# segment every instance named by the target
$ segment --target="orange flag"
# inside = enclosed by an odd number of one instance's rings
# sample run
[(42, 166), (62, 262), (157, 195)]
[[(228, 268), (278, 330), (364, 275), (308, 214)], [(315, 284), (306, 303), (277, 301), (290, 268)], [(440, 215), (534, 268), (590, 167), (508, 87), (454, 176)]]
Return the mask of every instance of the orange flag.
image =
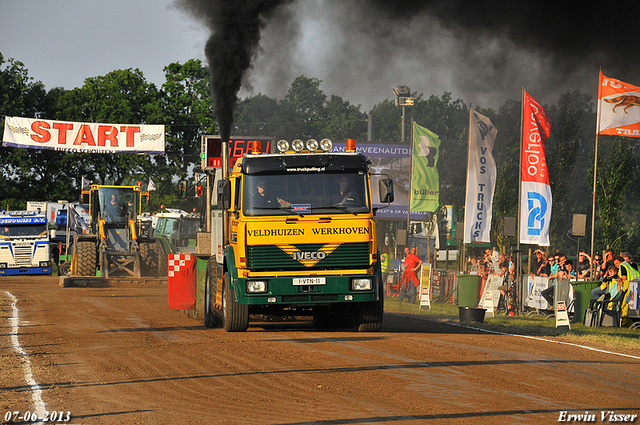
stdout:
[(616, 135), (630, 137), (640, 137), (640, 88), (612, 78), (605, 77), (601, 71), (599, 76), (598, 107), (598, 134), (609, 135)]

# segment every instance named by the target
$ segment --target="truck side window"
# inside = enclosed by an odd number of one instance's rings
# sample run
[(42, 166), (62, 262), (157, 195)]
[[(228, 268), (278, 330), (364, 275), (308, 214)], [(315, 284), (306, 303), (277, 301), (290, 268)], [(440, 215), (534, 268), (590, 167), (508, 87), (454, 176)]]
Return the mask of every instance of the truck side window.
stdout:
[(241, 187), (242, 179), (240, 178), (236, 178), (235, 181), (235, 193), (234, 210), (238, 212), (241, 208), (241, 198), (242, 200)]

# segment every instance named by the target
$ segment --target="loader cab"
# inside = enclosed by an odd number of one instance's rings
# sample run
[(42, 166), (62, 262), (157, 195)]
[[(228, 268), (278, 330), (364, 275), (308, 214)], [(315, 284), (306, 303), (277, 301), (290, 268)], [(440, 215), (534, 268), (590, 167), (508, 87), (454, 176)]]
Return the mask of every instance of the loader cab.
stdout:
[(103, 218), (106, 225), (113, 226), (126, 226), (130, 220), (136, 220), (139, 213), (139, 207), (140, 193), (138, 187), (123, 187), (97, 186), (91, 190), (91, 207), (92, 223), (96, 223)]

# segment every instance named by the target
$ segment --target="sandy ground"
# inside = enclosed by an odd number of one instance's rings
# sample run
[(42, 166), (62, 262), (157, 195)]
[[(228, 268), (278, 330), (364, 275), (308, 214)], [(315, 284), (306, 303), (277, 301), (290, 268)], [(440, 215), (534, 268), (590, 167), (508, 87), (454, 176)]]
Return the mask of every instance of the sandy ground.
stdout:
[[(0, 278), (0, 420), (6, 420), (6, 413), (35, 411), (38, 393), (46, 411), (70, 413), (69, 424), (171, 424), (194, 423), (246, 424), (438, 424), (497, 423), (536, 424), (557, 422), (563, 415), (594, 414), (596, 423), (604, 423), (601, 411), (623, 415), (640, 415), (640, 359), (533, 339), (483, 333), (410, 315), (386, 314), (381, 332), (315, 331), (307, 321), (252, 323), (247, 333), (226, 333), (220, 329), (206, 329), (201, 321), (168, 309), (166, 285), (137, 285), (102, 288), (61, 288), (56, 277)], [(15, 319), (11, 295), (15, 296), (19, 317)], [(28, 384), (25, 363), (29, 366), (34, 381)], [(16, 336), (25, 355), (21, 355), (13, 342)]]

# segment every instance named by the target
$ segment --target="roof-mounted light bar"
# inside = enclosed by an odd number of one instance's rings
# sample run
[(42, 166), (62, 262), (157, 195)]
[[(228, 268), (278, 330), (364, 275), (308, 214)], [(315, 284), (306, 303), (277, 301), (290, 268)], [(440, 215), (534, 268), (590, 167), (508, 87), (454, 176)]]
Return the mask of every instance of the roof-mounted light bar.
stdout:
[(298, 153), (306, 152), (315, 153), (330, 152), (333, 146), (331, 139), (324, 138), (319, 142), (314, 139), (310, 139), (305, 142), (299, 139), (293, 140), (291, 143), (286, 140), (279, 140), (276, 145), (277, 148), (280, 153), (290, 152), (292, 151)]

